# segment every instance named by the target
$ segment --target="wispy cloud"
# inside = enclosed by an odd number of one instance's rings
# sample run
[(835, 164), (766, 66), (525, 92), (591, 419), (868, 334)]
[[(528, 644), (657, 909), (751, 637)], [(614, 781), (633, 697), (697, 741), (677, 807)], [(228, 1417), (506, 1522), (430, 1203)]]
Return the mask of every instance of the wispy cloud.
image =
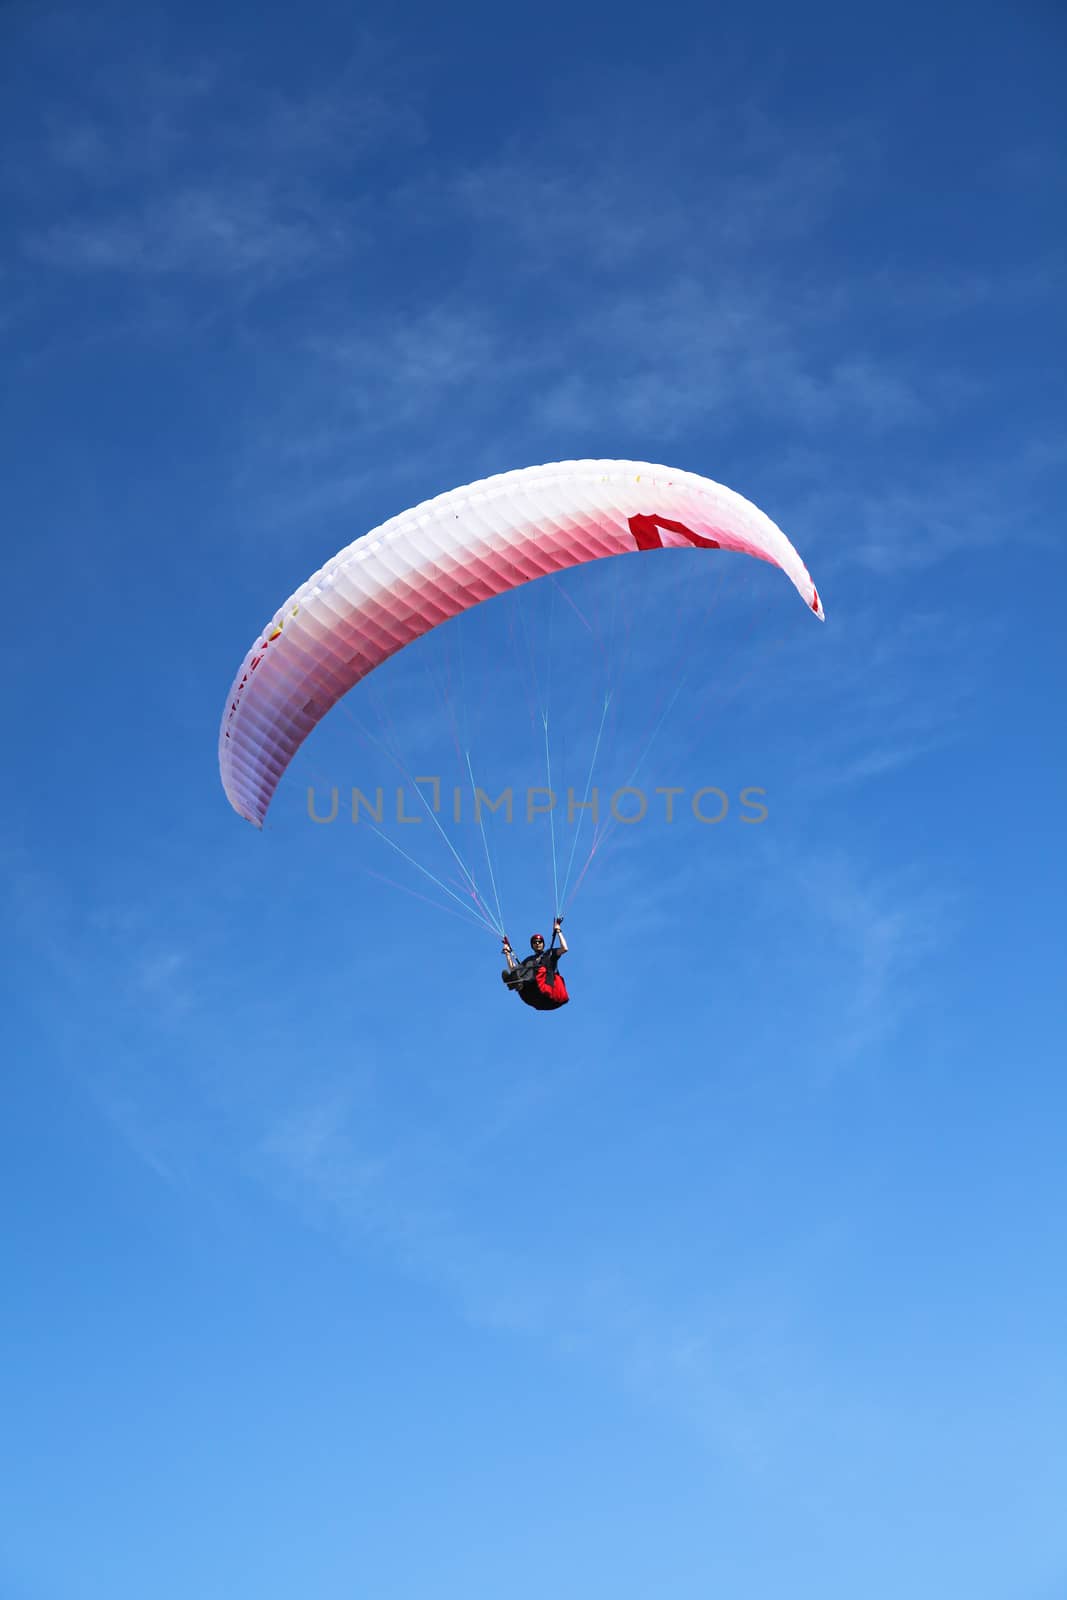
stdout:
[(805, 894), (812, 896), (825, 930), (822, 953), (832, 961), (841, 976), (837, 1022), (823, 1058), (828, 1069), (854, 1063), (881, 1045), (908, 1020), (910, 1012), (926, 998), (920, 986), (924, 961), (940, 948), (951, 926), (950, 908), (942, 891), (920, 880), (916, 873), (905, 871), (893, 877), (860, 874), (844, 856), (805, 862), (798, 874)]
[(601, 422), (659, 435), (680, 432), (698, 422), (721, 433), (735, 430), (746, 417), (790, 426), (794, 433), (819, 434), (842, 425), (878, 433), (923, 422), (930, 404), (910, 376), (871, 356), (830, 354), (824, 306), (782, 286), (730, 274), (713, 282), (679, 276), (640, 294), (628, 288), (600, 297), (581, 324), (577, 339), (583, 353), (578, 375), (562, 366), (536, 401), (547, 421), (576, 422), (594, 413)]
[(178, 68), (144, 56), (99, 71), (89, 80), (81, 80), (74, 93), (64, 98), (44, 98), (39, 108), (42, 132), (41, 152), (57, 170), (85, 184), (83, 192), (119, 190), (132, 179), (160, 178), (198, 142), (206, 119), (211, 120), (219, 89), (218, 70), (204, 61)]
[[(413, 75), (411, 57), (403, 61), (385, 37), (365, 30), (352, 40), (327, 77), (303, 93), (258, 81), (245, 60), (226, 54), (181, 56), (152, 49), (143, 39), (107, 65), (98, 62), (92, 76), (79, 76), (65, 94), (42, 95), (34, 108), (38, 122), (23, 131), (24, 140), (36, 136), (33, 151), (59, 171), (84, 182), (83, 195), (120, 190), (143, 178), (165, 183), (188, 171), (250, 174), (267, 170), (283, 178), (351, 170), (384, 147), (417, 144), (424, 136), (422, 116), (412, 90)], [(71, 52), (93, 48), (94, 19), (71, 12), (64, 17), (62, 42)]]
[(402, 428), (481, 382), (488, 371), (515, 376), (501, 344), (501, 331), (486, 308), (443, 303), (403, 316), (396, 314), (376, 319), (371, 327), (342, 329), (335, 338), (320, 334), (307, 342), (307, 354), (333, 376), (333, 387), (352, 424), (375, 433), (386, 428)]
[(160, 949), (142, 957), (137, 963), (134, 974), (134, 984), (140, 1005), (152, 1006), (157, 1015), (171, 1022), (191, 1009), (192, 999), (188, 976), (189, 959), (186, 952), (175, 949)]
[[(64, 102), (43, 100), (38, 130), (22, 130), (23, 158), (17, 170), (36, 172), (35, 184), (23, 194), (25, 217), (15, 232), (23, 259), (60, 273), (122, 274), (131, 281), (161, 277), (242, 281), (246, 294), (308, 269), (329, 270), (364, 241), (357, 212), (372, 203), (373, 163), (368, 167), (359, 204), (334, 183), (339, 175), (346, 181), (385, 144), (409, 143), (422, 137), (419, 114), (386, 49), (367, 35), (329, 83), (302, 97), (256, 89), (235, 62), (198, 62), (176, 67), (147, 56), (97, 74)], [(53, 216), (42, 215), (41, 193), (54, 196)]]
[[(469, 1136), (456, 1149), (424, 1129), (398, 1141), (385, 1157), (370, 1158), (360, 1149), (358, 1109), (341, 1110), (334, 1095), (270, 1129), (258, 1151), (260, 1174), (322, 1228), (381, 1253), (394, 1269), (446, 1295), (457, 1314), (481, 1329), (537, 1344), (563, 1362), (597, 1371), (598, 1381), (624, 1389), (641, 1405), (685, 1428), (748, 1474), (763, 1475), (786, 1453), (802, 1450), (812, 1424), (825, 1428), (832, 1408), (815, 1355), (804, 1346), (814, 1280), (849, 1250), (848, 1229), (823, 1225), (784, 1230), (770, 1256), (735, 1258), (728, 1244), (697, 1247), (680, 1216), (677, 1247), (682, 1256), (694, 1249), (683, 1281), (666, 1282), (637, 1242), (570, 1239), (559, 1247), (555, 1203), (543, 1209), (544, 1227), (506, 1237), (507, 1222), (469, 1202), (517, 1148), (528, 1154), (543, 1115), (555, 1124), (564, 1107), (552, 1104), (562, 1089), (541, 1084), (536, 1109), (525, 1102), (494, 1128), (492, 1108), (479, 1105)], [(730, 1226), (709, 1195), (691, 1196), (709, 1233), (729, 1237)], [(604, 1173), (606, 1201), (621, 1175)], [(503, 1130), (503, 1148), (490, 1153)]]
[(8, 847), (0, 874), (0, 890), (8, 930), (33, 992), (49, 996), (49, 1004), (34, 1008), (34, 1025), (41, 1037), (35, 1053), (57, 1065), (86, 1094), (139, 1160), (168, 1182), (175, 1181), (183, 1163), (175, 1136), (175, 1099), (182, 1095), (185, 1067), (161, 1081), (154, 1074), (171, 1038), (181, 1038), (196, 1004), (195, 954), (174, 944), (173, 930), (162, 929), (157, 907), (149, 901), (102, 901), (86, 906), (73, 885), (26, 850)]
[(112, 272), (134, 275), (190, 274), (199, 277), (222, 277), (243, 281), (252, 274), (261, 282), (289, 276), (331, 257), (343, 248), (341, 233), (330, 221), (307, 208), (294, 208), (287, 216), (278, 196), (263, 187), (232, 184), (191, 187), (118, 213), (56, 224), (27, 238), (24, 249), (31, 260), (69, 272)]
[[(672, 100), (671, 116), (658, 116), (654, 109), (657, 89), (646, 73), (613, 70), (597, 72), (595, 91), (577, 75), (562, 89), (535, 154), (516, 142), (457, 172), (433, 174), (419, 194), (427, 215), (444, 210), (465, 212), (493, 244), (510, 248), (519, 276), (573, 265), (582, 276), (625, 276), (635, 268), (674, 259), (684, 271), (714, 271), (742, 256), (766, 254), (789, 239), (808, 235), (826, 216), (840, 193), (846, 172), (838, 147), (812, 137), (802, 142), (787, 138), (751, 105), (745, 113), (733, 108), (728, 121), (704, 101), (677, 102), (678, 82), (661, 85)], [(854, 137), (850, 152), (854, 164), (859, 157), (860, 144)], [(634, 116), (618, 114), (632, 105)]]

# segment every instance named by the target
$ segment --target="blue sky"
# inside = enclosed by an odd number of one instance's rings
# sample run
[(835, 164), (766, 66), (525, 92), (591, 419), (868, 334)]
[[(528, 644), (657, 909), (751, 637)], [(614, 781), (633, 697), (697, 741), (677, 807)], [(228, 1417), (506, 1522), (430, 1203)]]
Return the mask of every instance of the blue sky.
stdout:
[[(659, 6), (652, 12), (566, 7), (62, 7), (12, 0), (0, 7), (2, 444), (8, 769), (1, 850), (8, 987), (3, 1158), (3, 1594), (21, 1600), (269, 1596), (789, 1596), (1050, 1600), (1067, 1592), (1062, 850), (1064, 22), (1056, 7)], [(821, 628), (775, 571), (694, 552), (619, 563), (484, 609), (405, 652), (327, 720), (295, 762), (262, 835), (228, 810), (214, 763), (218, 719), (235, 666), (274, 607), (339, 546), (411, 503), (494, 471), (586, 455), (663, 461), (717, 478), (758, 501), (798, 544), (827, 604)], [(568, 913), (570, 1007), (536, 1016), (502, 991), (493, 936), (372, 877), (425, 885), (365, 830), (307, 822), (307, 785), (392, 782), (391, 768), (353, 725), (383, 717), (412, 764), (447, 763), (451, 740), (433, 686), (462, 659), (466, 688), (449, 700), (493, 780), (541, 782), (521, 625), (551, 679), (560, 768), (579, 787), (606, 682), (577, 605), (608, 641), (616, 692), (603, 774), (617, 782), (678, 685), (640, 776), (649, 784), (765, 788), (767, 822), (621, 828)], [(493, 833), (507, 926), (517, 944), (551, 919), (550, 841), (542, 827)]]

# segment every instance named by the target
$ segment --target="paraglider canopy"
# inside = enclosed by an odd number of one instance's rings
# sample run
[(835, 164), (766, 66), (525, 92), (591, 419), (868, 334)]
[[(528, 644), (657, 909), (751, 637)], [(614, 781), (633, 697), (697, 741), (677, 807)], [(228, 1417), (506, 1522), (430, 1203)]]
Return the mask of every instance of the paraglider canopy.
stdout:
[(388, 521), (338, 553), (281, 607), (247, 653), (228, 695), (219, 736), (220, 771), (225, 791), (235, 811), (259, 827), (292, 756), (321, 718), (355, 684), (414, 639), (482, 601), (540, 577), (604, 557), (675, 548), (737, 551), (777, 565), (786, 573), (810, 609), (822, 619), (822, 604), (806, 567), (785, 534), (749, 500), (712, 480), (666, 467), (623, 461), (576, 461), (512, 471), (444, 494)]

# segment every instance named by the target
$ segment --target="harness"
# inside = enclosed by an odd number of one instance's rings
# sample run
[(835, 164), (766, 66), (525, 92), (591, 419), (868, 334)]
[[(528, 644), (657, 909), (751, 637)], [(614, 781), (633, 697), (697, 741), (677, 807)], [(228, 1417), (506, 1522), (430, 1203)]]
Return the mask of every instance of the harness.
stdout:
[(556, 1005), (566, 1003), (565, 999), (554, 1002), (541, 995), (536, 980), (540, 969), (551, 975), (552, 982), (558, 981), (558, 969), (549, 960), (555, 949), (558, 935), (557, 918), (553, 923), (552, 937), (548, 946), (539, 952), (533, 951), (508, 972), (501, 974), (508, 987), (520, 992), (520, 998), (537, 1009), (554, 1009)]

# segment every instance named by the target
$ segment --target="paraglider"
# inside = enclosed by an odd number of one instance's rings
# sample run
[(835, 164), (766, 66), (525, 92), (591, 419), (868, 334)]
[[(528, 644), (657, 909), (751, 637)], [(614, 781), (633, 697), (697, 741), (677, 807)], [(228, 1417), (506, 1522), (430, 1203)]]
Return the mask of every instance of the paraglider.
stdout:
[[(261, 829), (278, 786), (305, 738), (348, 691), (407, 645), (482, 602), (568, 569), (614, 556), (678, 549), (740, 552), (780, 568), (818, 619), (825, 613), (807, 567), (785, 534), (762, 510), (729, 488), (691, 472), (631, 461), (583, 459), (511, 471), (450, 491), (393, 518), (343, 548), (291, 596), (257, 637), (234, 678), (222, 716), (217, 749), (225, 794), (238, 814)], [(532, 1009), (557, 1010), (571, 999), (557, 965), (568, 949), (557, 914), (549, 947), (540, 934), (531, 938), (531, 954), (519, 962), (509, 944), (480, 805), (494, 813), (503, 799), (491, 800), (476, 786), (468, 748), (464, 753), (495, 902), (494, 913), (439, 817), (441, 780), (407, 776), (410, 787), (433, 785), (433, 805), (420, 793), (421, 804), (462, 875), (446, 883), (376, 827), (374, 832), (441, 890), (451, 905), (503, 939), (504, 984)], [(561, 885), (558, 880), (547, 705), (541, 716), (545, 739), (545, 788), (527, 791), (527, 813), (548, 811), (555, 906), (563, 908), (575, 854), (573, 843)], [(608, 830), (600, 830), (575, 883), (575, 893)], [(591, 796), (592, 760), (579, 813), (596, 808)], [(593, 750), (595, 760), (612, 694), (606, 694)], [(381, 822), (381, 789), (373, 815)], [(505, 790), (510, 823), (511, 788)]]
[(554, 919), (551, 946), (546, 950), (543, 934), (535, 933), (530, 938), (531, 954), (519, 963), (505, 933), (503, 937), (503, 953), (507, 964), (501, 975), (506, 986), (518, 995), (528, 1006), (541, 1011), (555, 1010), (568, 1003), (570, 997), (561, 974), (557, 970), (560, 957), (568, 952), (568, 945), (562, 931), (562, 917)]

